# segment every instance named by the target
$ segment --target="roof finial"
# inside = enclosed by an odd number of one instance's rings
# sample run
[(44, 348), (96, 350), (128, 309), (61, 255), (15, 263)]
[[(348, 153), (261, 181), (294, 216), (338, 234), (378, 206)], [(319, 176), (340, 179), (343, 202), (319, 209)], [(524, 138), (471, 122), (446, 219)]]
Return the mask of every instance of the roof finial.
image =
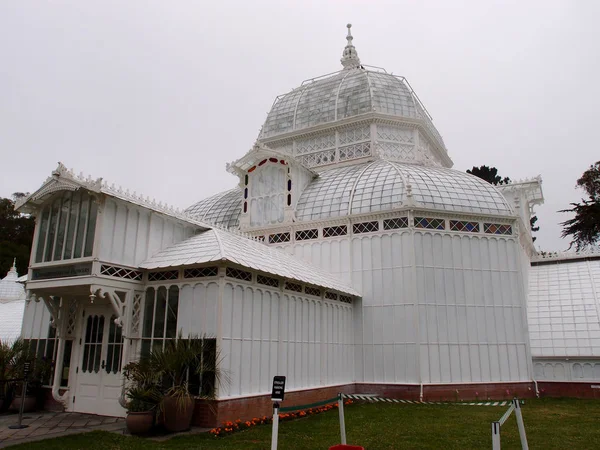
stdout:
[(16, 271), (16, 256), (13, 260), (13, 265), (11, 269), (15, 269), (13, 270)]
[(343, 56), (341, 60), (344, 69), (352, 69), (360, 67), (360, 60), (356, 50), (352, 43), (353, 37), (351, 33), (352, 24), (347, 24), (348, 32), (346, 39), (347, 39), (347, 44), (343, 52)]

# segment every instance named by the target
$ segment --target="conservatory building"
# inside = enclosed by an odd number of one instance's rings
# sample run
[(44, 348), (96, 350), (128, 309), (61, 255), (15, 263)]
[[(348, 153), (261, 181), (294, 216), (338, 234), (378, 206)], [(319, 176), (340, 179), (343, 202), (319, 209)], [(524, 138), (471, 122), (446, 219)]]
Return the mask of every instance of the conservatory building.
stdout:
[(221, 355), (220, 368), (228, 374), (228, 381), (217, 386), (216, 416), (197, 420), (197, 424), (269, 414), (272, 376), (286, 375), (289, 404), (308, 403), (340, 393), (374, 393), (414, 399), (466, 398), (534, 395), (534, 366), (527, 319), (527, 295), (534, 249), (529, 225), (533, 207), (543, 201), (540, 178), (496, 187), (474, 176), (452, 169), (452, 160), (426, 109), (405, 79), (360, 63), (349, 29), (340, 72), (308, 80), (290, 92), (277, 97), (253, 147), (226, 168), (239, 179), (236, 187), (178, 211), (94, 179), (76, 175), (61, 164), (18, 208), (37, 217), (22, 335), (56, 363), (51, 393), (67, 410), (122, 416), (122, 367), (176, 337), (211, 336)]

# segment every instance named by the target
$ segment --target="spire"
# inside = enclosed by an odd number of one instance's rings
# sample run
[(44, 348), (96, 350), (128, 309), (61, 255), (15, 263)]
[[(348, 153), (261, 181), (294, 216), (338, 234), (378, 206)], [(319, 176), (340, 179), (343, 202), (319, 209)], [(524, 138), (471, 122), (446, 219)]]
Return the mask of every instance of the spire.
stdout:
[(14, 273), (18, 272), (16, 270), (16, 256), (13, 261), (13, 264), (9, 271), (10, 272), (16, 272)]
[(345, 69), (349, 69), (358, 68), (361, 64), (356, 50), (352, 43), (353, 37), (351, 33), (352, 24), (347, 24), (348, 32), (346, 39), (347, 39), (347, 44), (343, 52), (343, 57), (341, 58), (341, 62), (344, 68)]

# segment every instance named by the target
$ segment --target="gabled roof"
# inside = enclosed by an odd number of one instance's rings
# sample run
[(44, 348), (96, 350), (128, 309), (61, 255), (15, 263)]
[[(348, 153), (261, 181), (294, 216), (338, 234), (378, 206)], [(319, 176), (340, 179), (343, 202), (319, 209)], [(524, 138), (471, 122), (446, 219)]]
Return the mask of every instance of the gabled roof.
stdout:
[(91, 192), (100, 193), (167, 215), (198, 226), (205, 229), (210, 227), (186, 213), (161, 202), (139, 195), (134, 192), (110, 185), (101, 178), (94, 179), (90, 176), (84, 178), (83, 174), (76, 175), (73, 170), (69, 170), (65, 165), (59, 162), (58, 166), (46, 180), (38, 190), (17, 202), (14, 209), (27, 212), (33, 209), (32, 206), (39, 205), (45, 200), (48, 195), (63, 190), (68, 190), (73, 191), (82, 188), (86, 189)]
[(154, 269), (184, 266), (221, 261), (226, 261), (262, 272), (334, 290), (354, 296), (361, 296), (357, 291), (334, 276), (313, 265), (296, 258), (282, 250), (266, 246), (260, 242), (232, 233), (217, 229), (210, 229), (159, 252), (141, 264), (143, 269)]

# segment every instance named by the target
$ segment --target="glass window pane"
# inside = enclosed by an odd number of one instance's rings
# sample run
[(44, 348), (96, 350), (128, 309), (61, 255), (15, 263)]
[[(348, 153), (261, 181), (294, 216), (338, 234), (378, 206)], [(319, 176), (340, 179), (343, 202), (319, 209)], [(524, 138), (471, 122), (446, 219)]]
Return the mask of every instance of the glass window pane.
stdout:
[(79, 218), (79, 222), (77, 227), (76, 234), (74, 254), (74, 258), (80, 258), (82, 255), (82, 249), (83, 241), (88, 213), (89, 200), (89, 195), (83, 191), (81, 194), (81, 201)]
[(60, 206), (58, 224), (58, 228), (53, 260), (61, 260), (62, 258), (64, 243), (65, 234), (65, 230), (69, 213), (70, 201), (70, 197), (71, 193), (67, 191), (64, 195)]
[(151, 340), (149, 339), (144, 339), (142, 340), (141, 351), (141, 357), (145, 357), (149, 356), (150, 352), (151, 344)]
[(156, 304), (155, 317), (154, 330), (153, 337), (157, 338), (163, 338), (164, 336), (166, 306), (167, 304), (167, 291), (165, 287), (159, 287), (157, 291), (157, 297)]
[(61, 381), (60, 386), (64, 387), (68, 386), (71, 357), (73, 341), (69, 340), (65, 342), (65, 346), (63, 359), (62, 366)]
[(86, 234), (85, 247), (84, 256), (92, 256), (93, 246), (94, 242), (96, 221), (97, 211), (97, 203), (92, 197), (91, 199), (88, 223)]
[(73, 250), (73, 244), (77, 228), (77, 218), (79, 213), (80, 203), (80, 192), (73, 192), (71, 200), (70, 211), (67, 229), (66, 234), (64, 254), (64, 259), (71, 259)]
[(48, 238), (46, 242), (46, 245), (44, 257), (44, 261), (52, 261), (54, 239), (56, 232), (57, 222), (59, 211), (59, 206), (60, 200), (56, 200), (52, 205), (50, 218), (49, 225), (49, 229)]
[(142, 337), (151, 337), (152, 333), (152, 329), (154, 312), (155, 290), (154, 288), (149, 288), (146, 292), (145, 306), (144, 311), (144, 321)]
[(177, 334), (177, 324), (178, 304), (179, 290), (177, 286), (171, 286), (169, 289), (169, 294), (167, 312), (166, 338), (175, 338)]
[(42, 213), (40, 227), (38, 235), (38, 241), (36, 251), (36, 255), (35, 262), (42, 262), (43, 258), (45, 241), (48, 228), (48, 224), (49, 220), (50, 212), (49, 208), (45, 208)]

